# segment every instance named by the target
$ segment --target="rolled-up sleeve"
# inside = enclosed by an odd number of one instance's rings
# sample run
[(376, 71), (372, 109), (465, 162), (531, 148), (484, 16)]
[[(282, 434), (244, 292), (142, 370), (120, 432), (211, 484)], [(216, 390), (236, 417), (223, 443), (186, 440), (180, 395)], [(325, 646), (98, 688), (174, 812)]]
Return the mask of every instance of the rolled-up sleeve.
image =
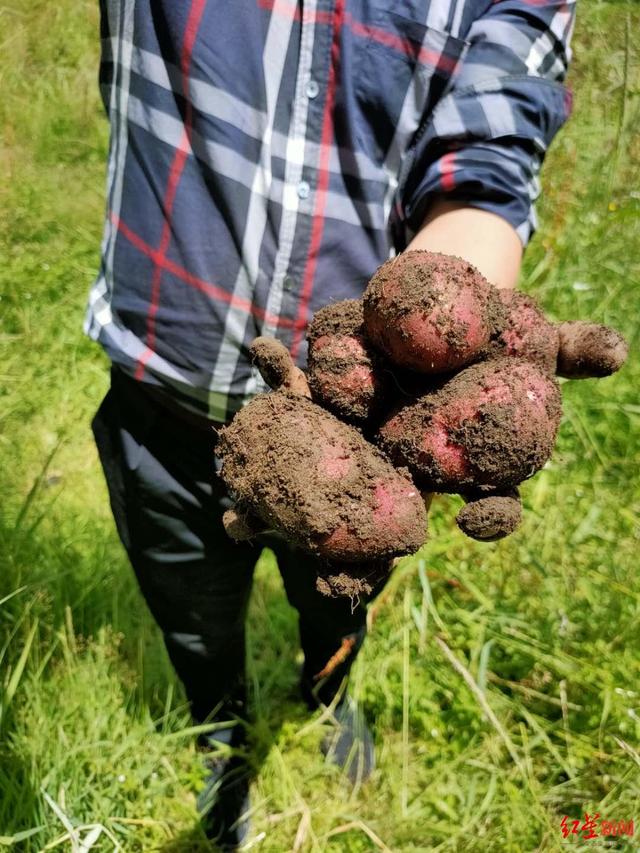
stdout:
[(570, 59), (570, 40), (574, 22), (575, 0), (495, 0), (486, 13), (472, 24), (466, 37), (469, 45), (451, 87), (421, 127), (401, 171), (393, 217), (396, 242), (406, 242), (421, 226), (429, 207), (437, 196), (456, 200), (500, 215), (513, 226), (525, 246), (536, 226), (535, 201), (539, 194), (539, 173), (548, 146), (571, 112), (571, 98), (563, 84)]

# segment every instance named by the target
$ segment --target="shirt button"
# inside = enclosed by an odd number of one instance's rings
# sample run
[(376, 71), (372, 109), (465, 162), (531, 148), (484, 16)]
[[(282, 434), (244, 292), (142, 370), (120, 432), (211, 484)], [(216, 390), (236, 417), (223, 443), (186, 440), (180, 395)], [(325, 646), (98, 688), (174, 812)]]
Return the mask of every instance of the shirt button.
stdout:
[(295, 280), (291, 275), (286, 275), (283, 281), (283, 291), (289, 292), (293, 290), (295, 286)]
[(307, 83), (306, 88), (306, 94), (309, 99), (315, 99), (319, 93), (320, 89), (318, 82), (314, 79), (310, 79)]
[(310, 192), (310, 186), (308, 182), (304, 181), (300, 181), (297, 187), (297, 194), (300, 199), (308, 199)]

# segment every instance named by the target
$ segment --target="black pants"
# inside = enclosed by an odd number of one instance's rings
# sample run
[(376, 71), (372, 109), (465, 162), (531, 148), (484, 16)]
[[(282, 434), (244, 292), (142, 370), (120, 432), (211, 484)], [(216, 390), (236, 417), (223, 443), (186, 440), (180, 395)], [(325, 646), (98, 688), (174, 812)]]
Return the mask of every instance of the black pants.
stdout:
[[(366, 612), (363, 602), (353, 609), (350, 599), (328, 599), (315, 590), (316, 566), (313, 558), (277, 540), (236, 544), (227, 537), (220, 518), (230, 502), (215, 469), (215, 431), (184, 419), (149, 393), (143, 386), (114, 368), (111, 388), (94, 418), (93, 429), (107, 483), (116, 525), (150, 610), (162, 630), (170, 658), (185, 688), (196, 721), (245, 718), (245, 622), (254, 566), (264, 543), (275, 550), (289, 602), (298, 610), (301, 642), (305, 657), (302, 685), (308, 700), (317, 699), (328, 704), (343, 681), (364, 639)], [(324, 680), (315, 679), (346, 639), (354, 641), (350, 655)]]

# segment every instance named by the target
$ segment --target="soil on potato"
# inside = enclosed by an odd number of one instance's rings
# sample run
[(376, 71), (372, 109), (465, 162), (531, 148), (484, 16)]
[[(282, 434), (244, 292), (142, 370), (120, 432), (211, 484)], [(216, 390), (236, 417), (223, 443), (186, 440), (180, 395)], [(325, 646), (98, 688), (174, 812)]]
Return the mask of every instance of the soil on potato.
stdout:
[(522, 517), (522, 506), (519, 498), (514, 495), (490, 495), (490, 496), (473, 500), (468, 503), (459, 511), (456, 521), (461, 530), (468, 536), (474, 539), (484, 541), (495, 541), (512, 533), (518, 526)]
[(345, 424), (306, 398), (282, 391), (257, 396), (221, 431), (217, 448), (222, 460), (221, 476), (235, 499), (239, 512), (255, 513), (268, 527), (281, 531), (290, 541), (318, 555), (342, 562), (362, 562), (412, 553), (422, 545), (426, 536), (426, 515), (422, 501), (407, 472), (396, 471), (381, 452), (367, 442), (356, 429)]
[(560, 344), (557, 367), (558, 375), (568, 378), (606, 377), (620, 369), (628, 356), (628, 346), (625, 340), (616, 330), (603, 325), (578, 321), (562, 323), (559, 327)]
[[(370, 340), (399, 366), (427, 372), (440, 372), (469, 363), (481, 348), (504, 327), (506, 312), (497, 291), (476, 268), (461, 258), (419, 250), (411, 250), (387, 261), (376, 272), (368, 284), (363, 299), (365, 327)], [(418, 340), (407, 329), (407, 321), (414, 316), (427, 317), (447, 349), (447, 362), (432, 371), (424, 364)], [(467, 294), (479, 311), (476, 334), (483, 338), (474, 349), (469, 343), (470, 322), (461, 317), (453, 318), (452, 307), (460, 304), (461, 294)]]
[(329, 304), (318, 310), (314, 315), (307, 332), (307, 338), (311, 346), (319, 338), (325, 336), (332, 336), (353, 335), (364, 336), (362, 300), (356, 299), (348, 299)]
[(379, 586), (388, 576), (391, 570), (391, 561), (383, 561), (379, 564), (363, 566), (365, 572), (361, 574), (357, 565), (343, 566), (341, 571), (335, 566), (328, 566), (319, 572), (316, 582), (316, 588), (322, 594), (328, 597), (344, 597), (357, 598), (362, 597), (369, 598)]
[(226, 510), (223, 514), (222, 521), (226, 534), (232, 539), (237, 542), (244, 541), (249, 541), (256, 537), (265, 528), (260, 520), (249, 514), (239, 511), (235, 506)]
[(324, 307), (315, 313), (307, 333), (309, 345), (308, 366), (308, 378), (313, 400), (348, 422), (363, 426), (380, 412), (388, 392), (389, 376), (382, 359), (365, 338), (362, 301), (352, 299), (333, 303)]
[(556, 381), (528, 362), (510, 358), (503, 358), (467, 367), (437, 391), (401, 408), (389, 417), (378, 431), (378, 443), (395, 464), (407, 466), (420, 489), (456, 493), (476, 489), (484, 491), (509, 488), (530, 477), (543, 466), (552, 453), (561, 415), (561, 395)]
[(535, 299), (519, 291), (503, 289), (498, 292), (506, 311), (504, 326), (495, 333), (486, 351), (482, 354), (483, 360), (506, 355), (531, 361), (552, 375), (555, 374), (559, 343), (558, 328), (547, 320)]

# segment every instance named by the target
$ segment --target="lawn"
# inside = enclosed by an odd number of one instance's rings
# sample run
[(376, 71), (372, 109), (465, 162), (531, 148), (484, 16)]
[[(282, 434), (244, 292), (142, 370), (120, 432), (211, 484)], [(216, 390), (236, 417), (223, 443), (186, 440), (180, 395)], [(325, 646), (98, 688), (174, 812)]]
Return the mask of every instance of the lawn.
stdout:
[[(584, 812), (612, 821), (636, 819), (635, 838), (610, 840), (614, 850), (640, 849), (640, 475), (640, 366), (633, 354), (640, 340), (640, 3), (582, 0), (574, 47), (574, 117), (555, 143), (545, 166), (539, 230), (526, 256), (522, 282), (555, 319), (588, 318), (620, 327), (631, 343), (632, 357), (622, 373), (603, 382), (564, 383), (565, 416), (553, 462), (523, 488), (526, 522), (505, 542), (481, 546), (464, 538), (453, 524), (458, 499), (436, 500), (429, 543), (418, 556), (404, 561), (371, 611), (372, 634), (355, 668), (353, 690), (373, 722), (379, 761), (373, 780), (352, 791), (317, 751), (327, 724), (320, 715), (309, 716), (296, 697), (298, 653), (294, 612), (287, 606), (272, 555), (261, 557), (251, 606), (249, 659), (255, 765), (252, 842), (255, 851), (541, 851), (606, 849), (605, 839), (562, 838), (561, 817), (584, 820)], [(113, 527), (88, 423), (108, 384), (105, 358), (81, 333), (85, 297), (99, 260), (107, 131), (97, 92), (97, 4), (80, 0), (5, 0), (0, 7), (0, 318), (0, 845), (27, 852), (46, 850), (194, 853), (208, 849), (198, 831), (194, 801), (203, 777), (181, 689), (172, 676), (158, 632), (146, 613)]]

